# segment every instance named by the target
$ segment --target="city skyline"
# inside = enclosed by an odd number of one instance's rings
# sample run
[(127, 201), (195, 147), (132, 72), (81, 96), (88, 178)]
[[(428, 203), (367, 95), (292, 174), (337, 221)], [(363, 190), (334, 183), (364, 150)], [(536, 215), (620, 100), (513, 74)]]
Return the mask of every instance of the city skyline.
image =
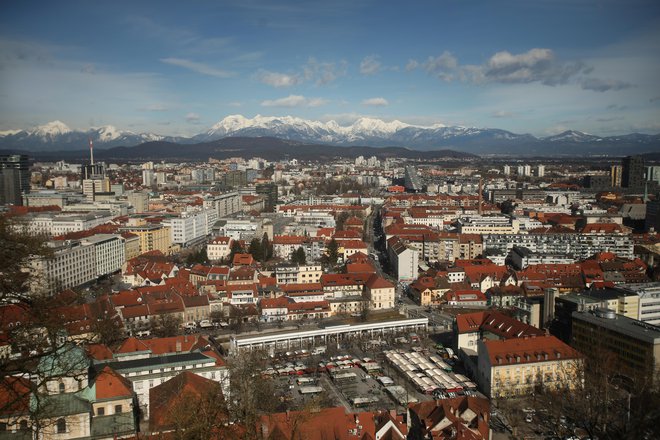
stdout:
[(660, 7), (653, 2), (578, 1), (509, 2), (418, 2), (406, 5), (371, 2), (197, 2), (193, 7), (173, 2), (106, 3), (71, 2), (37, 5), (27, 1), (4, 8), (1, 36), (0, 131), (29, 128), (59, 119), (75, 130), (110, 124), (124, 130), (179, 136), (198, 134), (230, 114), (281, 116), (286, 115), (347, 125), (363, 116), (427, 126), (435, 124), (501, 128), (512, 132), (546, 136), (573, 129), (601, 136), (638, 132), (652, 134), (660, 132), (660, 59)]

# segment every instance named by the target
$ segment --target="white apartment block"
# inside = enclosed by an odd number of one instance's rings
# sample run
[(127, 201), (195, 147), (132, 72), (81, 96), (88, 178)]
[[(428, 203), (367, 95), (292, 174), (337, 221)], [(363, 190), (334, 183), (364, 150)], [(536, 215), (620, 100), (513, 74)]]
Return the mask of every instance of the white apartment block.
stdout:
[(489, 250), (496, 250), (503, 254), (507, 254), (514, 247), (524, 247), (535, 253), (553, 255), (570, 255), (577, 260), (586, 259), (600, 252), (611, 252), (622, 258), (632, 259), (634, 245), (630, 236), (622, 234), (604, 234), (554, 233), (540, 234), (487, 234), (483, 236), (484, 251)]
[(125, 254), (125, 241), (121, 235), (105, 234), (98, 234), (81, 240), (81, 244), (90, 246), (94, 249), (96, 268), (96, 277), (100, 277), (106, 275), (111, 274), (120, 270), (126, 261)]
[(276, 267), (275, 272), (276, 279), (278, 284), (301, 284), (316, 283), (320, 282), (321, 275), (323, 274), (322, 265), (281, 265)]
[(200, 211), (188, 211), (181, 213), (180, 217), (173, 218), (163, 221), (163, 225), (171, 226), (172, 243), (179, 244), (185, 247), (195, 244), (204, 240), (211, 232), (212, 227), (218, 219), (216, 210), (212, 209), (203, 209)]
[(397, 276), (397, 281), (412, 281), (418, 278), (419, 252), (415, 249), (406, 245), (397, 237), (392, 237), (387, 243), (390, 262)]
[(53, 248), (53, 258), (45, 260), (41, 259), (34, 262), (34, 271), (42, 276), (33, 277), (37, 280), (32, 286), (33, 290), (45, 289), (50, 293), (55, 293), (61, 290), (81, 285), (97, 278), (95, 247), (77, 241), (66, 241), (48, 242), (49, 247)]
[(214, 196), (203, 201), (204, 208), (209, 209), (215, 209), (217, 213), (218, 218), (223, 218), (242, 211), (242, 196), (236, 191)]

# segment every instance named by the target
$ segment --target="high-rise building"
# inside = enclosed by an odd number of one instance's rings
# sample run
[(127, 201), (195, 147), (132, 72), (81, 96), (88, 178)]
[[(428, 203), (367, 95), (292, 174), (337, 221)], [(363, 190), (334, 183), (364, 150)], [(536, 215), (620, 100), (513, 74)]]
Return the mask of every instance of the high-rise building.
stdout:
[(646, 180), (649, 181), (654, 181), (658, 183), (660, 183), (660, 166), (650, 166), (646, 167)]
[(256, 184), (256, 193), (264, 198), (264, 212), (274, 212), (277, 204), (278, 194), (278, 186), (274, 183), (266, 183), (262, 184)]
[(503, 174), (506, 175), (510, 175), (511, 173), (511, 166), (509, 165), (504, 165), (503, 170)]
[(620, 165), (612, 165), (611, 168), (611, 186), (614, 187), (621, 187), (622, 185), (622, 166)]
[(0, 204), (7, 204), (22, 205), (22, 193), (28, 193), (30, 189), (30, 165), (28, 155), (0, 155)]
[(622, 186), (626, 188), (643, 189), (645, 182), (645, 172), (644, 159), (640, 156), (629, 156), (622, 159)]
[(545, 173), (545, 166), (541, 164), (540, 163), (537, 167), (537, 177), (544, 177)]

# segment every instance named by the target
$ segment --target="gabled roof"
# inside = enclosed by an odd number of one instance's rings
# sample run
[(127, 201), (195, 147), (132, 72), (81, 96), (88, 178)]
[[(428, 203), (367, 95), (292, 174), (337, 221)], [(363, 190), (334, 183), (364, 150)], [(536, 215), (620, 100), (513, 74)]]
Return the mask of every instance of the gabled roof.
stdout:
[(131, 382), (126, 379), (110, 367), (106, 365), (99, 373), (94, 380), (96, 395), (96, 400), (105, 399), (130, 398), (133, 394)]

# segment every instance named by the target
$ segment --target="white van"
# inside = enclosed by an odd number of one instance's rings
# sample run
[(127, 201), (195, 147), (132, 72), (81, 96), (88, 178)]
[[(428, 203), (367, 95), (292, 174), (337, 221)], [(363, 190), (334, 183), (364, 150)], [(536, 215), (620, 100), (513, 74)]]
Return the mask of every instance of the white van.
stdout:
[(319, 346), (314, 348), (313, 349), (311, 353), (313, 354), (311, 355), (318, 355), (326, 353), (326, 346)]

